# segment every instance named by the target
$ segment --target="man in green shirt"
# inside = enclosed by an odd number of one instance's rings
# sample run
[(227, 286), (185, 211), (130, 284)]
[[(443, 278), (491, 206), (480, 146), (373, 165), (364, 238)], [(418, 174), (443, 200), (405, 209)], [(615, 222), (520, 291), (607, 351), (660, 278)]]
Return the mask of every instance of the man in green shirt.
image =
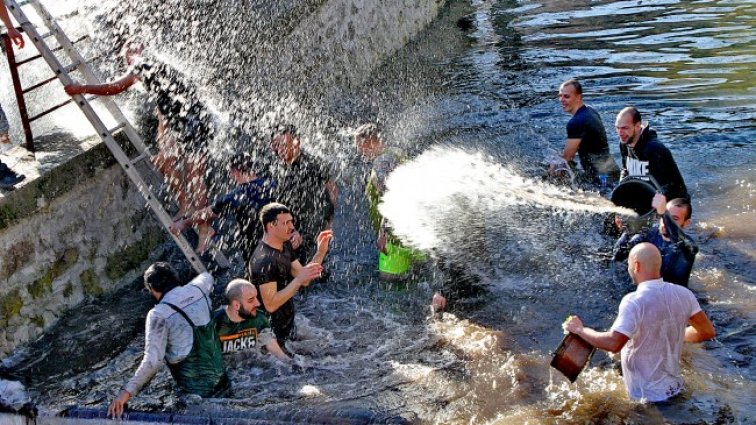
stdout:
[(354, 134), (355, 145), (358, 152), (361, 156), (373, 164), (367, 180), (365, 192), (368, 199), (370, 220), (377, 235), (377, 247), (379, 251), (379, 268), (381, 279), (388, 281), (401, 280), (405, 278), (413, 263), (423, 257), (422, 253), (414, 249), (403, 246), (400, 240), (392, 234), (389, 225), (378, 209), (382, 197), (386, 189), (385, 184), (388, 177), (406, 157), (398, 148), (386, 147), (382, 141), (379, 128), (374, 124), (366, 124), (357, 128)]
[(267, 316), (263, 313), (258, 314), (257, 309), (260, 305), (255, 286), (249, 281), (242, 279), (233, 279), (227, 286), (225, 292), (228, 301), (228, 305), (223, 306), (216, 310), (213, 318), (224, 354), (257, 350), (260, 345), (265, 347), (269, 353), (273, 354), (277, 358), (284, 361), (291, 361), (290, 357), (285, 354), (278, 343), (269, 323)]

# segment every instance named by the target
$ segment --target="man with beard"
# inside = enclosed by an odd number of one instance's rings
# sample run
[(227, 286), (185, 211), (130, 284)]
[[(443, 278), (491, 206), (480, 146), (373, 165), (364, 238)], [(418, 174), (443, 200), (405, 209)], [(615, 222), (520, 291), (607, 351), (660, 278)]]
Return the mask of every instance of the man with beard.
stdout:
[(640, 112), (634, 107), (626, 107), (619, 112), (615, 122), (615, 126), (620, 142), (620, 150), (622, 158), (622, 178), (629, 177), (653, 177), (660, 187), (660, 192), (668, 199), (683, 198), (690, 199), (684, 180), (672, 155), (668, 148), (658, 141), (657, 134), (648, 124), (642, 122)]
[(227, 286), (225, 292), (228, 304), (215, 311), (213, 319), (224, 354), (257, 350), (262, 346), (270, 353), (280, 360), (287, 361), (291, 359), (281, 349), (271, 329), (269, 321), (263, 312), (259, 314), (257, 310), (260, 305), (257, 295), (257, 291), (254, 285), (245, 279), (233, 279)]
[(270, 146), (279, 159), (275, 167), (274, 177), (278, 184), (278, 202), (288, 206), (296, 223), (291, 242), (298, 260), (303, 263), (314, 254), (316, 246), (316, 237), (322, 230), (331, 229), (338, 191), (335, 181), (327, 167), (317, 158), (302, 151), (299, 133), (293, 125), (282, 125), (275, 128), (271, 135)]

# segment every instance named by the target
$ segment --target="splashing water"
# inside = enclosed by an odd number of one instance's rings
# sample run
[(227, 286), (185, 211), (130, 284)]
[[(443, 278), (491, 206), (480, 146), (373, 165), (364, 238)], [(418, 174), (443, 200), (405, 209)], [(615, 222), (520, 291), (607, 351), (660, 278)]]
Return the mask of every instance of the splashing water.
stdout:
[[(414, 160), (397, 168), (387, 181), (387, 191), (379, 208), (382, 214), (390, 221), (395, 234), (420, 249), (429, 250), (439, 249), (452, 235), (454, 240), (464, 237), (458, 230), (463, 226), (462, 217), (478, 216), (478, 220), (485, 220), (485, 226), (502, 227), (502, 221), (496, 218), (506, 216), (521, 208), (581, 214), (615, 213), (633, 216), (634, 212), (617, 206), (595, 193), (574, 191), (521, 176), (514, 170), (498, 163), (491, 157), (457, 148), (433, 147)], [(449, 211), (455, 211), (457, 217)]]

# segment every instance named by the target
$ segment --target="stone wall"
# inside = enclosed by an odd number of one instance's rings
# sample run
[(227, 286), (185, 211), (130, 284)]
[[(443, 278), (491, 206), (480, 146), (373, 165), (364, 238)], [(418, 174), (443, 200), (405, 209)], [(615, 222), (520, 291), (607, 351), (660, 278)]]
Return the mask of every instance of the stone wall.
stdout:
[(126, 278), (132, 278), (149, 254), (165, 237), (139, 194), (132, 187), (126, 176), (114, 162), (103, 144), (62, 165), (46, 175), (7, 195), (0, 206), (0, 284), (0, 356), (5, 355), (20, 344), (39, 335), (62, 314), (88, 297), (96, 297), (112, 289)]
[(435, 18), (445, 2), (441, 0), (339, 0), (324, 2), (315, 12), (302, 19), (297, 27), (284, 39), (274, 55), (269, 55), (266, 60), (268, 67), (280, 71), (268, 74), (276, 81), (269, 86), (282, 86), (287, 81), (298, 81), (301, 89), (312, 91), (317, 88), (326, 97), (334, 91), (344, 87), (361, 83), (385, 60), (406, 44), (420, 31)]

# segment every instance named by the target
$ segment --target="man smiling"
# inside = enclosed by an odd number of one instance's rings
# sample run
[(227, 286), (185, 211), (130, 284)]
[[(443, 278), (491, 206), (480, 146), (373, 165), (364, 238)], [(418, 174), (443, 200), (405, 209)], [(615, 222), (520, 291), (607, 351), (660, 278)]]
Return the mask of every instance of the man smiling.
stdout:
[(582, 181), (596, 185), (603, 184), (602, 176), (606, 176), (606, 181), (610, 184), (616, 183), (619, 178), (619, 168), (609, 152), (609, 144), (606, 138), (606, 131), (599, 115), (594, 109), (583, 103), (583, 88), (578, 80), (571, 79), (564, 82), (559, 88), (559, 101), (564, 111), (572, 115), (567, 125), (567, 139), (561, 156), (574, 168), (575, 153), (580, 156), (580, 165), (583, 169)]
[(619, 169), (610, 153), (604, 126), (598, 113), (592, 108), (583, 103), (581, 83), (573, 78), (562, 83), (559, 90), (559, 99), (563, 110), (572, 116), (567, 125), (567, 140), (561, 157), (574, 168), (574, 157), (578, 153), (583, 173), (580, 180), (597, 185), (603, 184), (602, 176), (606, 176), (606, 182), (610, 184), (617, 183), (619, 176)]
[(222, 307), (215, 311), (213, 318), (224, 354), (259, 350), (259, 345), (263, 346), (278, 359), (286, 361), (291, 360), (281, 349), (271, 329), (268, 318), (262, 313), (258, 314), (259, 301), (256, 288), (249, 281), (242, 279), (233, 279), (227, 286), (225, 292), (228, 301), (228, 305)]

